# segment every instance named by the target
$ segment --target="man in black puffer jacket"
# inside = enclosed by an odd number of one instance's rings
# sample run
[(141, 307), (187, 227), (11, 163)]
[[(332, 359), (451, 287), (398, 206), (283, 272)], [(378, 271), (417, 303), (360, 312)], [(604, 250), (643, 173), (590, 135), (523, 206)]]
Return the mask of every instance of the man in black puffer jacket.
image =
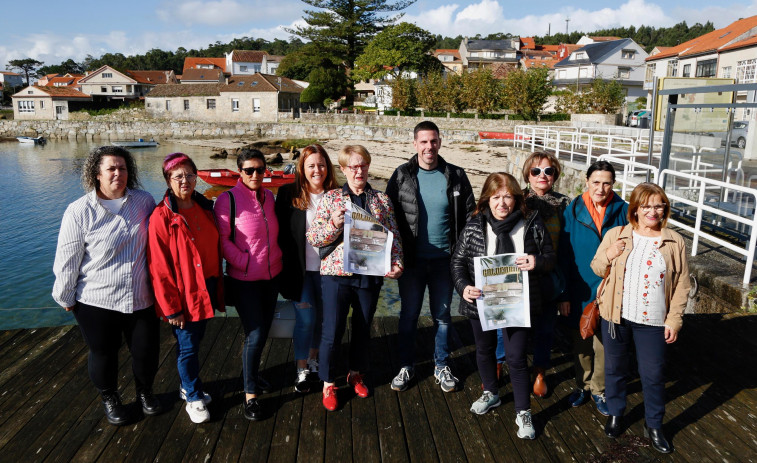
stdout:
[(405, 260), (405, 270), (398, 283), (401, 301), (401, 309), (398, 333), (401, 370), (391, 383), (392, 390), (401, 391), (406, 389), (414, 375), (414, 347), (417, 325), (426, 287), (429, 287), (429, 303), (435, 329), (434, 374), (443, 391), (448, 392), (456, 389), (458, 379), (453, 376), (449, 367), (448, 329), (451, 320), (450, 309), (453, 286), (449, 270), (450, 256), (458, 237), (474, 209), (475, 201), (471, 185), (463, 169), (446, 162), (438, 155), (441, 139), (438, 128), (433, 122), (423, 121), (415, 127), (413, 144), (417, 154), (396, 169), (388, 183), (386, 192), (395, 207), (395, 215), (400, 232)]

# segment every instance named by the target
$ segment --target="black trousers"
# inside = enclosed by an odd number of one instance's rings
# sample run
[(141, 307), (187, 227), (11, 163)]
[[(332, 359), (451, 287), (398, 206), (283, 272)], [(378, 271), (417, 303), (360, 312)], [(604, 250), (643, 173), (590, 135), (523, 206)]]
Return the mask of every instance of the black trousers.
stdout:
[(153, 307), (148, 308), (129, 314), (78, 303), (73, 311), (85, 341), (89, 349), (88, 364), (89, 375), (96, 388), (102, 393), (115, 393), (118, 389), (118, 352), (124, 336), (132, 358), (132, 368), (137, 392), (151, 389), (158, 368), (159, 346), (159, 321)]

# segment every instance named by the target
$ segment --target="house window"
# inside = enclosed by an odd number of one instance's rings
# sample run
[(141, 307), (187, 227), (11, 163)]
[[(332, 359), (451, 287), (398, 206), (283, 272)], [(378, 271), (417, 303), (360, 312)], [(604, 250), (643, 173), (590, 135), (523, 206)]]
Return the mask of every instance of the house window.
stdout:
[(587, 54), (584, 52), (579, 52), (574, 54), (574, 59), (577, 60), (587, 59)]
[(190, 100), (186, 99), (184, 101), (183, 99), (184, 110), (187, 111), (189, 110), (189, 101)]
[(103, 86), (100, 89), (101, 93), (106, 93), (108, 92), (107, 87)]
[(654, 79), (656, 67), (656, 63), (651, 63), (653, 64), (647, 64), (645, 77), (645, 81), (648, 82), (652, 82)]
[(696, 77), (715, 77), (716, 73), (717, 59), (710, 59), (697, 62)]
[(636, 51), (634, 50), (623, 50), (622, 53), (622, 59), (634, 59), (635, 57)]
[(115, 93), (123, 93), (123, 86), (113, 86), (112, 88), (112, 92)]
[(671, 60), (668, 62), (667, 69), (667, 76), (671, 77), (675, 77), (677, 76), (678, 66), (678, 60)]
[(35, 108), (34, 101), (19, 101), (18, 104), (18, 111), (21, 112), (34, 112)]
[(722, 72), (721, 74), (722, 78), (731, 78), (732, 70), (732, 66), (722, 67)]
[(170, 102), (171, 104), (170, 100), (166, 100), (165, 103), (165, 107), (166, 111), (170, 111), (171, 107), (170, 109)]
[(565, 79), (566, 77), (566, 70), (559, 70), (558, 73), (558, 79)]
[(214, 99), (207, 99), (207, 109), (215, 109), (216, 107), (216, 100)]
[(244, 65), (240, 65), (240, 72), (247, 72), (248, 70), (248, 66)]
[(233, 112), (238, 112), (239, 110), (239, 100), (237, 99), (232, 99), (231, 102), (231, 108)]
[(40, 109), (44, 109), (44, 102), (43, 100), (39, 102), (40, 104)]
[(690, 77), (690, 73), (691, 65), (689, 64), (687, 64), (683, 66), (682, 77)]
[(256, 98), (253, 98), (252, 103), (253, 101), (253, 112), (259, 113), (260, 111), (260, 99)]
[(737, 71), (736, 73), (737, 83), (755, 83), (755, 78), (757, 63), (757, 59), (748, 59), (750, 60), (737, 61)]
[(631, 69), (629, 68), (618, 68), (618, 78), (623, 79), (630, 79)]
[(103, 73), (102, 76), (104, 78), (112, 78), (113, 76), (113, 74), (111, 73)]
[(28, 93), (26, 94), (30, 94), (30, 95), (34, 93), (32, 90), (30, 90), (26, 92)]

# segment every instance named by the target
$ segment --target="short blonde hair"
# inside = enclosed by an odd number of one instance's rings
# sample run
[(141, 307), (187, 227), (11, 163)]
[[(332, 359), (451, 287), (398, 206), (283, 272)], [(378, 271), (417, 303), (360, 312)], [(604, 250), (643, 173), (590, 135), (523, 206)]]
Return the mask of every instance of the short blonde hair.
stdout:
[(634, 229), (638, 227), (638, 218), (637, 213), (640, 207), (646, 204), (649, 198), (655, 195), (659, 195), (665, 205), (665, 209), (661, 223), (662, 228), (666, 227), (668, 219), (671, 213), (671, 207), (670, 202), (663, 188), (653, 183), (641, 183), (635, 187), (631, 194), (628, 210), (628, 220)]
[(351, 155), (356, 154), (360, 156), (366, 164), (371, 164), (371, 157), (369, 153), (365, 147), (361, 145), (345, 145), (340, 151), (338, 157), (338, 162), (341, 167), (347, 167)]

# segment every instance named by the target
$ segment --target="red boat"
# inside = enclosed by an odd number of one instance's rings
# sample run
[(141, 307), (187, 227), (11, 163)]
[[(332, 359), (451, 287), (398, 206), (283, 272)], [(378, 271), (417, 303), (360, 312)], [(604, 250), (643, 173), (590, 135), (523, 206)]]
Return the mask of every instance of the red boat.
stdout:
[(479, 132), (479, 136), (481, 140), (528, 140), (531, 138), (527, 136), (518, 136), (516, 137), (514, 133), (510, 132)]
[[(228, 169), (207, 169), (203, 170), (198, 170), (199, 177), (207, 183), (212, 185), (232, 187), (236, 185), (240, 175), (239, 173)], [(282, 170), (277, 171), (267, 170), (263, 178), (264, 187), (269, 188), (277, 188), (286, 184), (295, 182), (295, 174), (285, 174)]]

